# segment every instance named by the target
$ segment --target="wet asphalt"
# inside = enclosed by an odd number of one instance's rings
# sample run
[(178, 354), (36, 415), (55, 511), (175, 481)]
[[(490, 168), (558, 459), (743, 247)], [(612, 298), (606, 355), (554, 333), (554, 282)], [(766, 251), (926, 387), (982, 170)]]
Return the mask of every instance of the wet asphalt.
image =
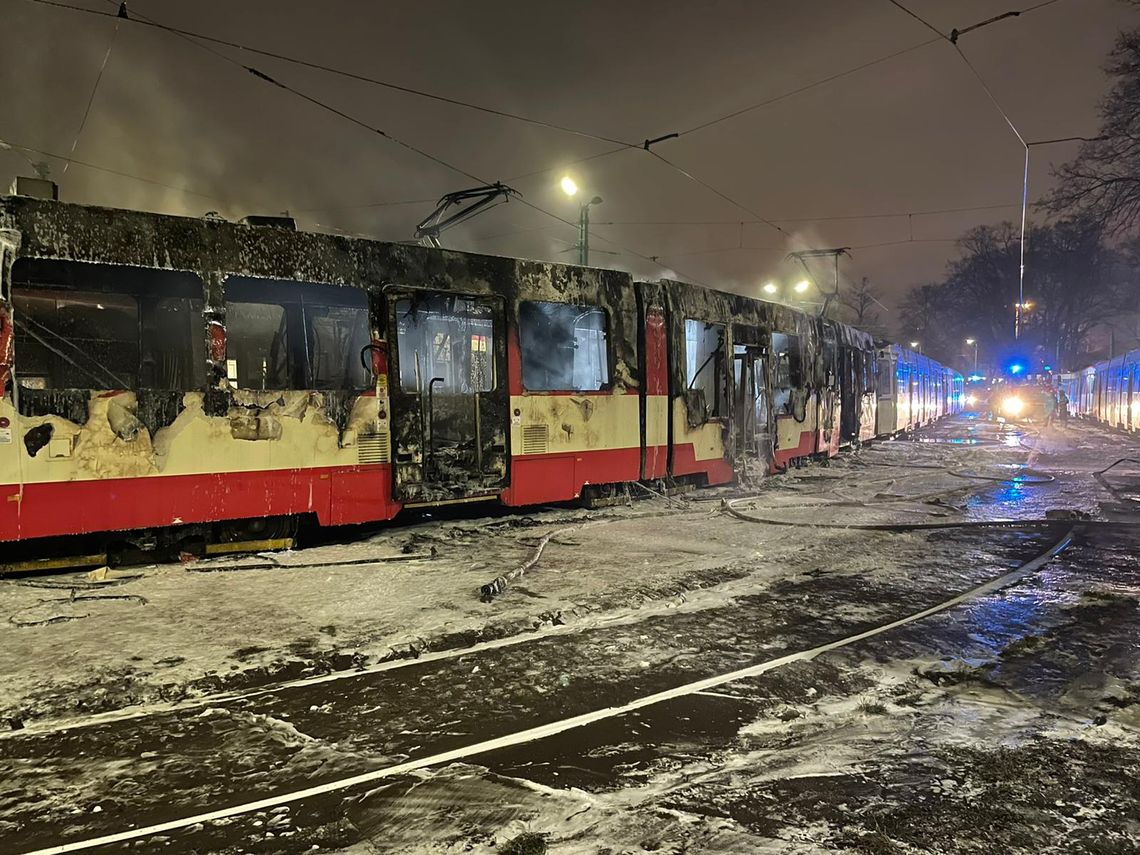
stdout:
[[(58, 732), (14, 734), (0, 741), (0, 838), (4, 852), (26, 852), (186, 817), (336, 781), (600, 709), (840, 639), (927, 608), (1003, 574), (1053, 545), (1073, 524), (1060, 520), (1054, 527), (1028, 530), (949, 530), (910, 535), (862, 532), (819, 534), (788, 532), (819, 552), (818, 568), (709, 609), (655, 615), (632, 623), (533, 639), (521, 644), (327, 682), (283, 688), (248, 698)], [(1140, 536), (1128, 528), (1078, 528), (1076, 543), (1043, 571), (1014, 587), (859, 644), (858, 655), (882, 661), (929, 656), (993, 661), (986, 679), (1049, 705), (1082, 708), (1074, 692), (1074, 674), (1122, 674), (1134, 672), (1140, 625), (1135, 600), (1115, 599), (1107, 610), (1079, 606), (1088, 589), (1140, 589)], [(525, 780), (541, 787), (602, 793), (646, 783), (663, 769), (734, 751), (742, 728), (805, 689), (800, 678), (835, 695), (860, 690), (859, 677), (823, 657), (816, 662), (672, 700), (531, 743), (469, 758), (490, 776)], [(394, 800), (420, 779), (415, 775), (360, 785), (276, 807), (102, 847), (97, 852), (326, 852), (367, 840), (375, 851), (402, 851), (391, 829), (409, 822), (404, 802), (396, 818)], [(768, 798), (701, 794), (699, 789), (672, 795), (670, 803), (696, 815), (727, 816), (762, 834), (775, 829)], [(1019, 499), (1017, 484), (977, 489), (966, 504), (970, 519), (1013, 516), (1021, 502), (1056, 506), (1056, 495)], [(878, 553), (911, 569), (904, 577), (854, 571), (845, 557)], [(426, 811), (421, 833), (430, 838), (437, 804)], [(1015, 655), (1000, 655), (1026, 637), (1036, 640)], [(955, 437), (944, 428), (930, 438)]]

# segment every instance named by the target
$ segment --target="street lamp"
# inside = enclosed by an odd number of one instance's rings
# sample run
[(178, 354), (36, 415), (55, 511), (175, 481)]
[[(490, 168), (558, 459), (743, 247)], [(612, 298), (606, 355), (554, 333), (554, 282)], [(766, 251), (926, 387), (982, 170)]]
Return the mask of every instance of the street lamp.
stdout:
[(910, 348), (921, 354), (921, 347), (919, 341), (910, 341), (909, 344)]
[(778, 287), (775, 282), (769, 281), (762, 288), (765, 294), (773, 295), (777, 293)]
[(978, 341), (974, 338), (968, 338), (965, 340), (965, 344), (973, 346), (974, 353), (973, 368), (974, 374), (976, 374), (978, 369)]
[(1034, 307), (1033, 301), (1022, 301), (1015, 304), (1015, 338), (1019, 338), (1021, 329), (1023, 322), (1022, 316), (1023, 312), (1031, 311)]
[(797, 282), (793, 287), (795, 292), (799, 293), (803, 293), (807, 291), (810, 286), (809, 281), (805, 279)]
[[(589, 261), (589, 209), (591, 205), (601, 204), (604, 200), (599, 196), (595, 196), (580, 206), (578, 247), (579, 253), (579, 265), (588, 267)], [(569, 176), (565, 176), (561, 179), (560, 186), (564, 193), (571, 197), (575, 196), (579, 189), (575, 181)]]

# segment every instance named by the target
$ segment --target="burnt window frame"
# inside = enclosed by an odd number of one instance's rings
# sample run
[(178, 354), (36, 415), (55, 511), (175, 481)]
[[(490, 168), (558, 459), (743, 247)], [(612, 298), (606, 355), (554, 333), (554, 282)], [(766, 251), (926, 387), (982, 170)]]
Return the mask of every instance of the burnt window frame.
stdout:
[[(773, 358), (774, 379), (773, 388), (783, 390), (803, 389), (805, 385), (804, 381), (806, 372), (804, 364), (802, 336), (797, 333), (788, 333), (777, 330), (772, 332), (772, 339), (770, 347)], [(781, 358), (784, 354), (788, 355), (787, 363), (788, 373), (786, 386), (782, 381), (781, 367), (785, 361)], [(783, 336), (788, 342), (787, 350), (782, 351), (777, 347), (776, 336)]]
[[(223, 362), (226, 376), (231, 388), (242, 391), (341, 392), (359, 395), (373, 389), (376, 381), (370, 370), (363, 365), (359, 351), (347, 354), (346, 363), (352, 372), (359, 368), (361, 381), (350, 385), (319, 385), (314, 382), (313, 340), (315, 329), (306, 310), (307, 305), (322, 305), (326, 307), (358, 308), (364, 312), (362, 347), (372, 342), (374, 329), (372, 302), (368, 288), (354, 283), (345, 284), (241, 273), (224, 273), (222, 279), (222, 297), (226, 312), (226, 354)], [(231, 328), (231, 304), (274, 306), (282, 307), (286, 336), (286, 361), (285, 372), (289, 379), (285, 386), (270, 386), (242, 385), (237, 377), (230, 377), (231, 343), (235, 337)], [(328, 295), (353, 295), (356, 300), (322, 302), (305, 299), (305, 289), (316, 289)], [(275, 286), (283, 291), (277, 300), (253, 299), (239, 293), (247, 289), (255, 293), (257, 289), (269, 290)], [(236, 372), (240, 378), (240, 364)], [(360, 306), (351, 305), (359, 301)]]
[[(684, 388), (686, 395), (698, 387), (693, 385), (710, 361), (713, 368), (713, 385), (715, 396), (713, 402), (705, 401), (705, 409), (708, 419), (713, 420), (725, 417), (724, 410), (731, 405), (731, 395), (727, 387), (732, 371), (728, 366), (729, 360), (734, 358), (734, 354), (730, 353), (730, 323), (685, 315), (682, 324), (682, 339), (684, 350), (683, 367)], [(718, 348), (713, 351), (713, 355), (719, 353), (721, 358), (706, 359), (705, 363), (696, 365), (696, 372), (692, 378), (689, 377), (689, 351), (688, 328), (689, 323), (701, 323), (707, 328), (716, 326), (722, 330)], [(721, 368), (720, 374), (715, 370), (719, 361)]]
[[(123, 391), (138, 393), (182, 393), (203, 390), (209, 381), (205, 281), (200, 271), (76, 259), (17, 255), (13, 260), (6, 285), (8, 306), (14, 319), (13, 341), (14, 353), (12, 386), (24, 394), (68, 390)], [(18, 338), (22, 338), (18, 300), (42, 298), (58, 301), (68, 295), (129, 298), (134, 304), (134, 325), (136, 329), (137, 367), (131, 376), (133, 382), (123, 383), (108, 366), (98, 364), (93, 372), (84, 371), (95, 381), (98, 371), (106, 374), (105, 380), (80, 386), (63, 384), (42, 388), (21, 384), (21, 375), (28, 376), (21, 369)], [(162, 385), (153, 381), (158, 369), (146, 370), (148, 353), (161, 354), (170, 350), (163, 344), (169, 340), (154, 320), (162, 315), (156, 309), (160, 302), (173, 299), (185, 302), (191, 309), (188, 335), (182, 343), (190, 357), (181, 370), (182, 382)], [(195, 338), (192, 320), (196, 313), (201, 325)], [(166, 280), (160, 289), (145, 277)], [(115, 276), (122, 276), (128, 286), (116, 287)], [(34, 270), (22, 276), (21, 269), (30, 265)], [(94, 270), (102, 271), (99, 275), (83, 276)], [(44, 284), (48, 277), (55, 281)]]
[[(537, 394), (561, 393), (578, 394), (598, 394), (612, 391), (614, 384), (614, 352), (612, 315), (608, 307), (602, 305), (545, 300), (520, 300), (517, 304), (514, 320), (518, 336), (521, 380), (523, 392)], [(604, 322), (603, 330), (605, 345), (604, 349), (606, 362), (604, 383), (593, 389), (532, 387), (527, 384), (526, 359), (527, 348), (523, 336), (523, 305), (569, 306), (578, 309), (585, 309), (600, 313)]]
[[(505, 343), (498, 339), (507, 334), (501, 320), (503, 312), (502, 299), (498, 294), (477, 294), (422, 288), (409, 288), (399, 290), (388, 295), (390, 334), (390, 346), (394, 345), (396, 370), (393, 383), (400, 394), (413, 396), (427, 394), (427, 387), (422, 388), (404, 384), (404, 372), (409, 369), (414, 377), (414, 359), (410, 364), (401, 354), (401, 345), (405, 339), (400, 331), (401, 303), (409, 303), (409, 313), (427, 302), (443, 298), (467, 300), (474, 305), (487, 310), (487, 320), (490, 325), (486, 351), (489, 357), (490, 383), (488, 387), (457, 392), (445, 388), (433, 394), (487, 395), (495, 393), (506, 386), (506, 379), (503, 375), (504, 368), (499, 364), (498, 354)], [(420, 378), (425, 383), (430, 383), (430, 379)]]

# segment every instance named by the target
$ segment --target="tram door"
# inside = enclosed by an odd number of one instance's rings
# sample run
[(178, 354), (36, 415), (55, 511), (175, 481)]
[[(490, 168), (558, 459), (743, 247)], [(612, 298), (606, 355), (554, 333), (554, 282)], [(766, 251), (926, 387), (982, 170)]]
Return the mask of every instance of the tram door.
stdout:
[(390, 335), (395, 334), (390, 398), (393, 459), (393, 497), (410, 504), (456, 500), (495, 495), (507, 485), (507, 426), (509, 399), (506, 376), (505, 314), (501, 298), (435, 291), (391, 289), (386, 291)]
[(767, 373), (767, 351), (762, 346), (735, 344), (734, 349), (735, 394), (734, 409), (738, 454), (768, 462), (772, 455), (772, 441), (769, 421), (770, 413)]
[(840, 379), (841, 403), (840, 428), (841, 441), (845, 443), (858, 439), (861, 410), (862, 386), (862, 370), (861, 355), (848, 346), (840, 346)]

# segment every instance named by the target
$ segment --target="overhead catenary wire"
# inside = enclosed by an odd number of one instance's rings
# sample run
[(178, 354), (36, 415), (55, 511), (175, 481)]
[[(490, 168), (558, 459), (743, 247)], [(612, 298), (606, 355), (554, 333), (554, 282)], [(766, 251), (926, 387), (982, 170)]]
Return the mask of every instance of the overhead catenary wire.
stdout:
[[(63, 161), (84, 168), (105, 173), (132, 180), (159, 186), (182, 193), (214, 201), (222, 201), (218, 197), (148, 177), (79, 159), (60, 153), (3, 139), (0, 139), (0, 149), (7, 149), (22, 154), (26, 157), (27, 153), (36, 154), (40, 156)], [(35, 163), (29, 160), (35, 168)]]
[[(243, 43), (168, 25), (132, 11), (126, 16), (112, 12), (105, 12), (54, 0), (30, 0), (38, 4), (101, 17), (127, 20), (140, 26), (153, 28), (201, 42), (206, 42), (269, 58), (418, 97), (590, 139), (618, 144), (624, 147), (637, 147), (641, 145), (608, 136), (491, 107), (393, 82)], [(109, 0), (113, 6), (119, 6), (118, 0)]]
[[(419, 155), (441, 166), (482, 184), (490, 183), (486, 179), (379, 128), (279, 80), (258, 68), (247, 65), (219, 51), (205, 41), (199, 41), (193, 36), (177, 29), (160, 26), (158, 28), (171, 33), (208, 52), (228, 63), (247, 72), (256, 78), (287, 92)], [(578, 224), (566, 218), (562, 217), (520, 197), (517, 202), (573, 228), (578, 228)], [(651, 257), (622, 246), (616, 242), (601, 235), (595, 235), (598, 239), (617, 247), (626, 253), (664, 269), (669, 269)], [(92, 11), (49, 0), (31, 0), (37, 3), (82, 11)], [(704, 284), (688, 276), (695, 284)]]
[(690, 135), (754, 111), (758, 110), (867, 69), (921, 49), (938, 41), (935, 37), (859, 64), (853, 67), (837, 72), (791, 90), (700, 123), (677, 133), (678, 138)]
[[(78, 128), (71, 144), (69, 156), (74, 155), (83, 132), (85, 128), (97, 93), (119, 32), (119, 21), (117, 18), (101, 63), (96, 76)], [(66, 174), (71, 164), (71, 160), (67, 160), (62, 173)]]
[[(910, 217), (972, 212), (990, 210), (1011, 209), (1019, 206), (1014, 203), (999, 203), (993, 204), (895, 212), (880, 212), (816, 216), (798, 216), (794, 217), (774, 216), (767, 218), (776, 223), (805, 223), (835, 221), (875, 219), (898, 219)], [(717, 225), (736, 226), (740, 224), (740, 220), (719, 219), (721, 220), (599, 220), (595, 222), (599, 225), (650, 226), (713, 226)], [(744, 224), (760, 224), (761, 220), (744, 220)], [(1044, 142), (1057, 142), (1056, 139)]]
[[(228, 61), (244, 68), (251, 73), (292, 93), (385, 137), (398, 144), (434, 161), (438, 164), (475, 179), (474, 175), (439, 158), (423, 149), (397, 138), (386, 132), (333, 107), (289, 85), (285, 84), (263, 71), (244, 64), (212, 48), (207, 42), (223, 45), (238, 50), (245, 50), (281, 60), (309, 66), (333, 73), (344, 73), (349, 76), (354, 76), (351, 72), (340, 70), (266, 50), (166, 25), (143, 16), (137, 16), (126, 19), (174, 34)], [(765, 218), (683, 167), (662, 157), (649, 148), (651, 141), (647, 140), (644, 145), (644, 149), (688, 179), (701, 185), (724, 200), (749, 213), (759, 221), (781, 232), (787, 238), (791, 237), (775, 221)], [(617, 143), (617, 147), (582, 159), (584, 160), (603, 157), (631, 148), (641, 148), (629, 142), (560, 126), (549, 125), (555, 128), (599, 140)], [(918, 48), (924, 45), (916, 45), (871, 61), (800, 88), (795, 91), (804, 91), (815, 86), (822, 85), (847, 74), (851, 74), (871, 65), (888, 60), (896, 56)], [(59, 0), (32, 0), (40, 4), (74, 11), (100, 15), (106, 17), (112, 17), (112, 12), (100, 12), (64, 3)], [(655, 264), (658, 256), (642, 254), (621, 246), (616, 242), (598, 234), (599, 239), (618, 247), (628, 254)], [(410, 90), (416, 94), (476, 109), (482, 109), (481, 105), (476, 105), (418, 90)], [(523, 199), (523, 204), (572, 227), (577, 227), (574, 223)], [(528, 117), (524, 117), (488, 108), (486, 111), (521, 120), (530, 121)], [(530, 173), (535, 175), (551, 171), (559, 167), (553, 167)], [(667, 134), (654, 141), (659, 141), (682, 135)], [(368, 82), (384, 85), (389, 83), (368, 78)], [(124, 7), (120, 7), (119, 14), (113, 17), (125, 17)], [(1042, 3), (1032, 8), (1038, 8), (1050, 3)], [(115, 5), (114, 0), (107, 0), (111, 5)], [(698, 129), (694, 127), (685, 132), (689, 132)], [(942, 37), (946, 37), (939, 31), (935, 30)], [(755, 109), (764, 105), (754, 105)], [(703, 128), (709, 123), (702, 123)], [(360, 79), (364, 76), (354, 75)], [(783, 97), (791, 96), (792, 92)], [(543, 124), (538, 119), (536, 123)], [(902, 8), (901, 4), (894, 3)]]
[(919, 22), (928, 29), (938, 34), (948, 42), (977, 80), (988, 98), (1002, 117), (1024, 149), (1023, 186), (1021, 205), (1019, 278), (1018, 282), (1019, 288), (1018, 301), (1016, 305), (1014, 327), (1015, 338), (1020, 337), (1021, 311), (1024, 300), (1024, 287), (1026, 260), (1026, 236), (1030, 158), (1030, 145), (1018, 129), (1010, 116), (996, 97), (980, 73), (961, 49), (959, 39), (961, 35), (978, 30), (994, 23), (1052, 5), (1059, 0), (1044, 0), (1022, 10), (1015, 10), (995, 16), (962, 29), (955, 29), (948, 35), (942, 33), (939, 29), (897, 0), (886, 0), (891, 4)]

